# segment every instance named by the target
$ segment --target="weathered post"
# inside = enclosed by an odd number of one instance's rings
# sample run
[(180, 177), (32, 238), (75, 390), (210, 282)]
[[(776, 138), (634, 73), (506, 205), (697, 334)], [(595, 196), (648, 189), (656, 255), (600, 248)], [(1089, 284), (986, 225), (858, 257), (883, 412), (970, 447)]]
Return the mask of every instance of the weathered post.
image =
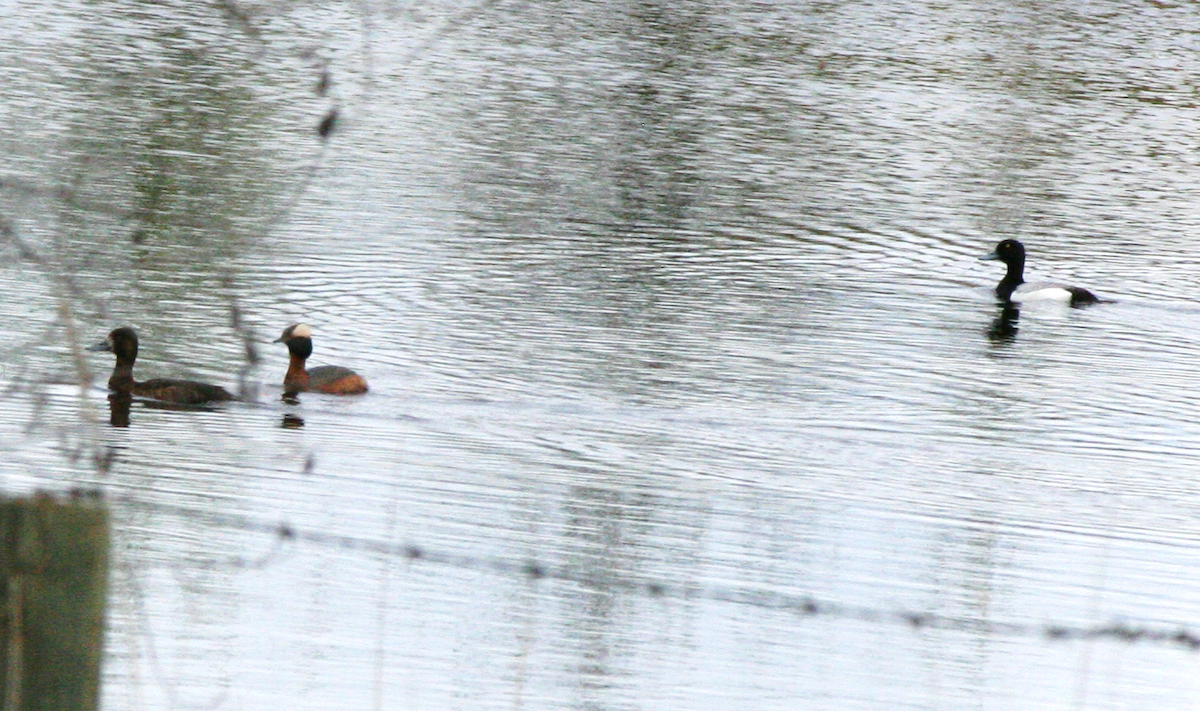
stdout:
[(108, 511), (100, 497), (79, 495), (59, 498), (41, 494), (28, 499), (0, 499), (0, 640), (0, 707), (5, 711), (94, 711), (98, 706), (109, 539)]

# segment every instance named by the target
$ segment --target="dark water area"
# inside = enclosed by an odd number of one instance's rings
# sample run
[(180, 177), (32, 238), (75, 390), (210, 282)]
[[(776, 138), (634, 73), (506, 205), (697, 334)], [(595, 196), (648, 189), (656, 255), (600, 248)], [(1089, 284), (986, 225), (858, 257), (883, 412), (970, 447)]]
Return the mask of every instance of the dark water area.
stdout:
[[(112, 503), (115, 541), (104, 682), (104, 708), (953, 709), (1180, 709), (1194, 707), (1200, 610), (1200, 240), (1200, 18), (1189, 5), (1106, 3), (693, 3), (392, 5), (108, 2), (5, 7), (0, 32), (0, 250), (0, 387), (0, 491), (99, 487)], [(111, 412), (104, 387), (112, 357), (81, 350), (123, 323), (139, 329), (138, 377), (187, 377), (222, 384), (245, 400), (183, 411), (140, 400)], [(991, 294), (1003, 268), (978, 258), (1007, 237), (1026, 243), (1029, 274), (1085, 286), (1111, 302), (1083, 309), (1036, 303), (1005, 313)], [(288, 351), (271, 340), (296, 321), (314, 328), (313, 365), (341, 364), (366, 376), (369, 394), (280, 399)]]

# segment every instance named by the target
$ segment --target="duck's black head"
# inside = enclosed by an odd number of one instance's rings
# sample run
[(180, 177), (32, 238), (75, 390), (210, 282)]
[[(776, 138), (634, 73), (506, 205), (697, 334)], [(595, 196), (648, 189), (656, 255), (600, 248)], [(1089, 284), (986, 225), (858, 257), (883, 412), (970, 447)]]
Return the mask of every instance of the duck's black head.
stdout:
[(275, 341), (277, 343), (282, 342), (286, 344), (291, 355), (303, 359), (309, 357), (312, 352), (311, 328), (305, 323), (297, 323), (286, 328), (280, 338)]
[(130, 327), (122, 327), (112, 330), (107, 338), (103, 341), (87, 348), (90, 351), (100, 351), (113, 352), (120, 361), (132, 361), (136, 359), (138, 351), (138, 338), (135, 330)]
[(998, 244), (993, 252), (982, 256), (980, 259), (985, 260), (998, 260), (1008, 265), (1023, 264), (1025, 257), (1025, 249), (1023, 245), (1020, 241), (1013, 239), (1005, 239)]

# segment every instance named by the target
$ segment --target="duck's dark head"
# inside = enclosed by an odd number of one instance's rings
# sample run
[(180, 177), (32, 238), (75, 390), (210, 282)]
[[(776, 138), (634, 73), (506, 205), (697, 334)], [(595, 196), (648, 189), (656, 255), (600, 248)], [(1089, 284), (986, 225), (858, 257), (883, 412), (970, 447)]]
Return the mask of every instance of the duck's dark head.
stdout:
[(86, 349), (90, 351), (114, 352), (119, 360), (135, 360), (138, 352), (138, 338), (135, 330), (130, 327), (121, 327), (111, 331), (105, 340)]
[(286, 328), (279, 339), (276, 339), (275, 343), (284, 342), (293, 356), (305, 359), (312, 354), (312, 330), (307, 324), (297, 323)]
[(998, 244), (993, 252), (979, 257), (983, 260), (998, 260), (1008, 265), (1019, 264), (1023, 264), (1025, 257), (1025, 249), (1023, 245), (1020, 241), (1013, 239), (1006, 239), (998, 243)]

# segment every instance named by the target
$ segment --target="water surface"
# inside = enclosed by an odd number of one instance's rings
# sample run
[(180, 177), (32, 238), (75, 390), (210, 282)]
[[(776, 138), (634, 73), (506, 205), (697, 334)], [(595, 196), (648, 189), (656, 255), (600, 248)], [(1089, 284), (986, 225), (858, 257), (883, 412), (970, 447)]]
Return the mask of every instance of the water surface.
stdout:
[[(115, 552), (104, 683), (104, 708), (959, 709), (1189, 708), (1196, 693), (1195, 654), (1175, 630), (1199, 631), (1200, 431), (1196, 233), (1197, 19), (1187, 6), (1106, 3), (662, 4), (216, 6), (111, 2), (5, 10), (0, 216), (11, 228), (0, 273), (6, 410), (0, 418), (5, 493), (97, 485), (113, 503)], [(140, 376), (200, 377), (240, 391), (249, 400), (195, 412), (133, 404), (126, 427), (113, 427), (102, 386), (110, 361), (74, 352), (121, 323), (140, 329)], [(977, 259), (1003, 237), (1025, 241), (1032, 273), (1081, 283), (1116, 302), (1087, 309), (1027, 308), (1007, 320), (990, 295), (1000, 267)], [(279, 399), (286, 349), (268, 341), (301, 319), (316, 331), (314, 363), (352, 366), (372, 384), (365, 397)], [(324, 141), (316, 127), (336, 107), (338, 120)]]

